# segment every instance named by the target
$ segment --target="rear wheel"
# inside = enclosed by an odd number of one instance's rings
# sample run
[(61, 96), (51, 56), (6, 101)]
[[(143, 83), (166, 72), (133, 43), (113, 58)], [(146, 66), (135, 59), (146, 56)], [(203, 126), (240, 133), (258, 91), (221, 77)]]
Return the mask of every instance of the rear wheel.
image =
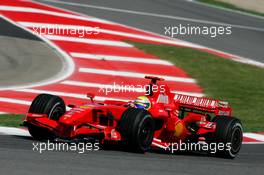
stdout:
[[(52, 95), (46, 94), (40, 94), (34, 99), (30, 107), (28, 112), (31, 113), (41, 114), (45, 114), (49, 117), (47, 118), (58, 121), (63, 114), (65, 113), (66, 109), (65, 103), (64, 102), (60, 97)], [(38, 139), (52, 139), (54, 136), (49, 130), (41, 128), (37, 126), (29, 124), (28, 127), (28, 129), (33, 138)]]
[(219, 116), (218, 116), (213, 119), (213, 122), (217, 123), (216, 124), (216, 131), (212, 136), (210, 140), (213, 141), (210, 143), (215, 143), (220, 144), (218, 143), (222, 143), (226, 144), (224, 150), (218, 150), (216, 154), (218, 156), (228, 158), (235, 158), (239, 152), (242, 144), (243, 136), (243, 130), (242, 125), (239, 119), (233, 117)]
[(130, 151), (139, 152), (144, 152), (148, 150), (149, 149), (153, 139), (155, 126), (154, 125), (154, 121), (152, 117), (149, 113), (149, 112), (143, 109), (132, 108), (128, 108), (123, 114), (121, 119), (119, 122), (119, 129), (122, 139), (122, 140), (125, 145)]

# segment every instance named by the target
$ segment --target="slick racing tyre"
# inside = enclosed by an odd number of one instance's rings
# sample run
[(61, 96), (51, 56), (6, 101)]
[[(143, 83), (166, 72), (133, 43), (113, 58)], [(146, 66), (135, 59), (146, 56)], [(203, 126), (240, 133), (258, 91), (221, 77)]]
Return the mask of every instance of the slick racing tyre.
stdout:
[(29, 113), (46, 114), (50, 119), (55, 120), (57, 121), (65, 112), (66, 111), (66, 107), (64, 102), (60, 97), (52, 95), (46, 94), (40, 94), (34, 99), (29, 109)]
[[(63, 114), (65, 113), (66, 109), (65, 103), (64, 102), (60, 97), (52, 95), (46, 94), (40, 94), (34, 99), (30, 107), (28, 112), (30, 113), (43, 114), (47, 114), (47, 115), (49, 118), (50, 119), (58, 121)], [(51, 133), (46, 129), (41, 128), (31, 124), (29, 124), (28, 127), (28, 129), (33, 138), (40, 140), (45, 139), (51, 139), (54, 137), (52, 133)]]
[(154, 133), (154, 121), (152, 117), (149, 113), (149, 112), (143, 109), (133, 108), (128, 108), (123, 114), (120, 121), (119, 122), (119, 131), (121, 135), (122, 139), (122, 140), (125, 145), (130, 151), (143, 153), (149, 149), (153, 139)]
[(218, 150), (216, 153), (217, 156), (232, 159), (236, 157), (241, 147), (243, 138), (243, 130), (242, 125), (239, 119), (232, 117), (220, 116), (216, 116), (213, 120), (216, 124), (216, 131), (213, 135), (212, 139), (214, 143), (224, 143), (225, 145), (229, 144), (228, 145), (227, 147), (226, 145), (224, 150)]

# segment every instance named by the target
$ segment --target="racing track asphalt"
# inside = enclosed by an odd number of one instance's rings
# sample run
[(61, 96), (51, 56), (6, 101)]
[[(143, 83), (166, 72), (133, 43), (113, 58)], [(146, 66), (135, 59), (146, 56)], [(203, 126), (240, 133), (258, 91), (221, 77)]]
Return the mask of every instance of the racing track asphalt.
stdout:
[(0, 174), (17, 175), (17, 174), (38, 175), (57, 175), (61, 174), (66, 175), (80, 174), (103, 175), (107, 174), (124, 175), (133, 175), (137, 174), (152, 175), (165, 175), (169, 174), (190, 175), (204, 174), (223, 175), (227, 174), (242, 175), (247, 175), (251, 174), (258, 175), (262, 175), (264, 170), (264, 158), (263, 145), (243, 145), (239, 157), (233, 160), (211, 157), (206, 156), (202, 154), (188, 154), (184, 153), (172, 154), (167, 154), (156, 152), (150, 152), (143, 154), (130, 153), (117, 150), (110, 150), (88, 151), (83, 154), (75, 152), (54, 152), (48, 151), (41, 154), (37, 151), (33, 151), (33, 142), (37, 142), (29, 138), (13, 136), (8, 136), (0, 135), (1, 144), (0, 145)]
[(25, 86), (37, 82), (48, 79), (53, 76), (57, 74), (61, 70), (62, 66), (62, 62), (60, 57), (51, 49), (47, 45), (47, 44), (41, 41), (36, 37), (29, 33), (15, 26), (1, 18), (0, 19), (0, 73), (0, 88), (14, 88), (18, 86)]
[[(168, 15), (176, 17), (182, 17), (197, 20), (201, 20), (239, 25), (241, 27), (232, 27), (232, 35), (221, 35), (220, 37), (212, 38), (208, 36), (200, 35), (178, 35), (177, 38), (223, 51), (259, 61), (264, 62), (263, 48), (264, 42), (264, 18), (258, 18), (222, 10), (198, 4), (185, 0), (106, 0), (91, 0), (87, 1), (79, 0), (59, 0), (62, 2), (67, 2), (78, 3), (74, 5), (70, 4), (51, 3), (44, 0), (35, 0), (40, 2), (60, 7), (104, 19), (106, 19), (123, 24), (164, 35), (165, 31), (164, 26), (179, 26), (179, 24), (186, 26), (189, 24), (191, 26), (218, 26), (214, 24), (208, 24), (206, 25), (200, 21), (194, 22), (176, 19), (170, 19), (167, 17), (162, 17), (152, 16), (148, 14), (136, 14), (136, 11), (150, 13)], [(247, 27), (257, 28), (256, 30), (252, 29), (247, 29)], [(106, 7), (111, 9), (99, 9), (102, 7)], [(89, 7), (84, 5), (92, 5), (95, 7)], [(123, 11), (118, 10), (116, 9), (122, 9)], [(125, 11), (130, 10), (134, 12)]]

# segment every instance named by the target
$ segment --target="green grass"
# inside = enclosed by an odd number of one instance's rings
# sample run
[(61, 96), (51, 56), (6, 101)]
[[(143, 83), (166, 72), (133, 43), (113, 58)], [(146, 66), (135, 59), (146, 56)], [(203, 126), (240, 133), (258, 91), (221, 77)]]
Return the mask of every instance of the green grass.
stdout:
[(223, 7), (229, 9), (231, 9), (239, 11), (248, 13), (261, 16), (264, 16), (264, 13), (254, 12), (256, 11), (244, 9), (231, 4), (225, 2), (221, 2), (216, 0), (197, 0), (204, 3), (206, 3), (217, 6)]
[(245, 131), (264, 131), (264, 69), (249, 65), (243, 64), (209, 54), (199, 51), (187, 48), (179, 48), (171, 46), (165, 46), (136, 43), (131, 43), (148, 53), (155, 55), (163, 59), (169, 60), (177, 66), (185, 70), (189, 75), (197, 80), (199, 85), (203, 88), (205, 94), (209, 97), (228, 101), (232, 105), (233, 111), (233, 115), (241, 119), (243, 123)]
[(8, 114), (2, 114), (4, 115), (0, 115), (0, 125), (3, 126), (15, 127), (19, 127), (20, 125), (21, 123), (22, 125), (23, 120), (25, 117), (24, 115)]

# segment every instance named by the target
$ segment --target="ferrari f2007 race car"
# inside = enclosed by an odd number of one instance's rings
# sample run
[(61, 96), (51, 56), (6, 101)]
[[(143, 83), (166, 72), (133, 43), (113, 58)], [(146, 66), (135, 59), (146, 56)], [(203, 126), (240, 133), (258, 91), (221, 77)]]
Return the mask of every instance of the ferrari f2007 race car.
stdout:
[[(167, 85), (161, 82), (163, 79), (156, 77), (145, 77), (151, 81), (148, 87), (148, 95), (138, 97), (135, 101), (131, 102), (105, 100), (103, 103), (94, 101), (94, 94), (88, 94), (91, 100), (82, 106), (68, 105), (71, 109), (67, 111), (63, 99), (57, 96), (46, 94), (39, 94), (33, 101), (23, 124), (27, 126), (30, 133), (35, 139), (53, 139), (57, 138), (65, 140), (70, 140), (78, 138), (90, 138), (98, 140), (103, 144), (107, 142), (113, 142), (120, 143), (133, 152), (143, 152), (147, 151), (155, 140), (164, 145), (170, 145), (173, 143), (196, 143), (200, 142), (207, 143), (216, 143), (229, 144), (230, 149), (225, 149), (217, 150), (216, 155), (233, 158), (237, 155), (241, 147), (243, 135), (241, 122), (238, 119), (231, 116), (232, 109), (227, 102), (206, 98), (172, 93)], [(154, 90), (154, 86), (161, 87)]]

